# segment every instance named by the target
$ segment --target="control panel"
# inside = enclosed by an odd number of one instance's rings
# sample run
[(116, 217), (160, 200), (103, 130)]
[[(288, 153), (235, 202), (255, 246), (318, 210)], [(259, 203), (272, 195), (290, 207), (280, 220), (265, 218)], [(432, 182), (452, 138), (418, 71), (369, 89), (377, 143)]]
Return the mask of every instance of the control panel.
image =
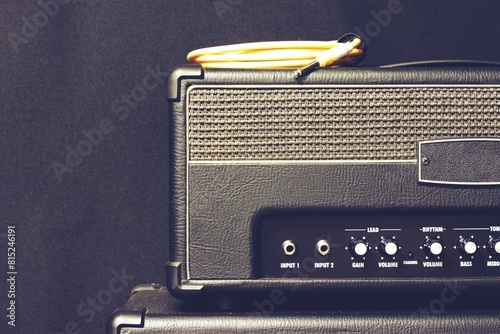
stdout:
[(371, 215), (305, 216), (284, 216), (268, 217), (262, 220), (259, 227), (259, 276), (270, 278), (366, 278), (389, 277), (475, 277), (500, 276), (500, 215)]

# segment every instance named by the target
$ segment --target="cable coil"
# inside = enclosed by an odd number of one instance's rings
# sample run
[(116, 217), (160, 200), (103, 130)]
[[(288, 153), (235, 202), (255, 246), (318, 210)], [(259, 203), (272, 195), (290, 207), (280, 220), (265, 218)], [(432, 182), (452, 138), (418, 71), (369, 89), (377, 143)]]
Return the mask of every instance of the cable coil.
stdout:
[(299, 68), (295, 73), (296, 78), (305, 75), (320, 67), (344, 65), (353, 63), (359, 60), (363, 54), (364, 45), (358, 35), (346, 34), (338, 40), (330, 41), (284, 41), (266, 42), (246, 43), (211, 47), (194, 50), (187, 55), (187, 60), (192, 63), (199, 64), (205, 68), (231, 68), (260, 69), (282, 69)]

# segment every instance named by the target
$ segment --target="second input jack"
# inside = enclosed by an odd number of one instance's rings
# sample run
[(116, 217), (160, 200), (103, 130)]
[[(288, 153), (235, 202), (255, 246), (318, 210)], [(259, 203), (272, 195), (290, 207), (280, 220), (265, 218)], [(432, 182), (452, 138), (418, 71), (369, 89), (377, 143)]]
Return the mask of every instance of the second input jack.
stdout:
[(316, 245), (316, 249), (320, 255), (325, 256), (329, 254), (330, 252), (330, 245), (328, 241), (326, 240), (319, 240)]

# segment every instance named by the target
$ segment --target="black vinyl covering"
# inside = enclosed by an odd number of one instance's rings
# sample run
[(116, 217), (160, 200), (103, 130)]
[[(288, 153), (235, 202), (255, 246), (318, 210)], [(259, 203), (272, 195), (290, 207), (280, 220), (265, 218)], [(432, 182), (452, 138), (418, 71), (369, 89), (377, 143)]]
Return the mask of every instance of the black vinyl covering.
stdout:
[(480, 310), (464, 309), (440, 309), (440, 303), (445, 304), (438, 299), (432, 299), (427, 303), (398, 310), (370, 310), (359, 308), (345, 311), (333, 310), (282, 310), (278, 306), (257, 301), (252, 309), (241, 309), (233, 311), (212, 311), (184, 304), (172, 298), (163, 286), (155, 284), (137, 286), (127, 303), (113, 314), (108, 323), (107, 334), (178, 333), (322, 333), (462, 333), (497, 333), (500, 327), (499, 309)]

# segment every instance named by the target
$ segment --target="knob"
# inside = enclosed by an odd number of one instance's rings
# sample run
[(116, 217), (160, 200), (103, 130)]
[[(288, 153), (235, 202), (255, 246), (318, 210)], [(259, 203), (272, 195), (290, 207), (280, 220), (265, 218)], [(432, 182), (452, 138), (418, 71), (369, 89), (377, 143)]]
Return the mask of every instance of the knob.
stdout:
[(349, 250), (352, 256), (355, 257), (364, 257), (368, 251), (368, 246), (367, 242), (363, 239), (357, 238), (355, 238), (350, 241), (349, 246)]
[(430, 256), (438, 256), (442, 253), (443, 249), (442, 241), (436, 238), (427, 238), (423, 248), (426, 254)]
[(384, 255), (390, 256), (394, 256), (397, 252), (399, 248), (398, 244), (396, 240), (392, 238), (382, 238), (381, 242), (379, 244), (379, 251)]
[(467, 238), (461, 238), (458, 243), (457, 248), (462, 255), (469, 256), (474, 254), (477, 250), (477, 245), (473, 238), (469, 237)]
[(489, 251), (492, 255), (500, 255), (500, 238), (496, 238), (490, 237), (489, 241), (488, 242), (487, 247)]

